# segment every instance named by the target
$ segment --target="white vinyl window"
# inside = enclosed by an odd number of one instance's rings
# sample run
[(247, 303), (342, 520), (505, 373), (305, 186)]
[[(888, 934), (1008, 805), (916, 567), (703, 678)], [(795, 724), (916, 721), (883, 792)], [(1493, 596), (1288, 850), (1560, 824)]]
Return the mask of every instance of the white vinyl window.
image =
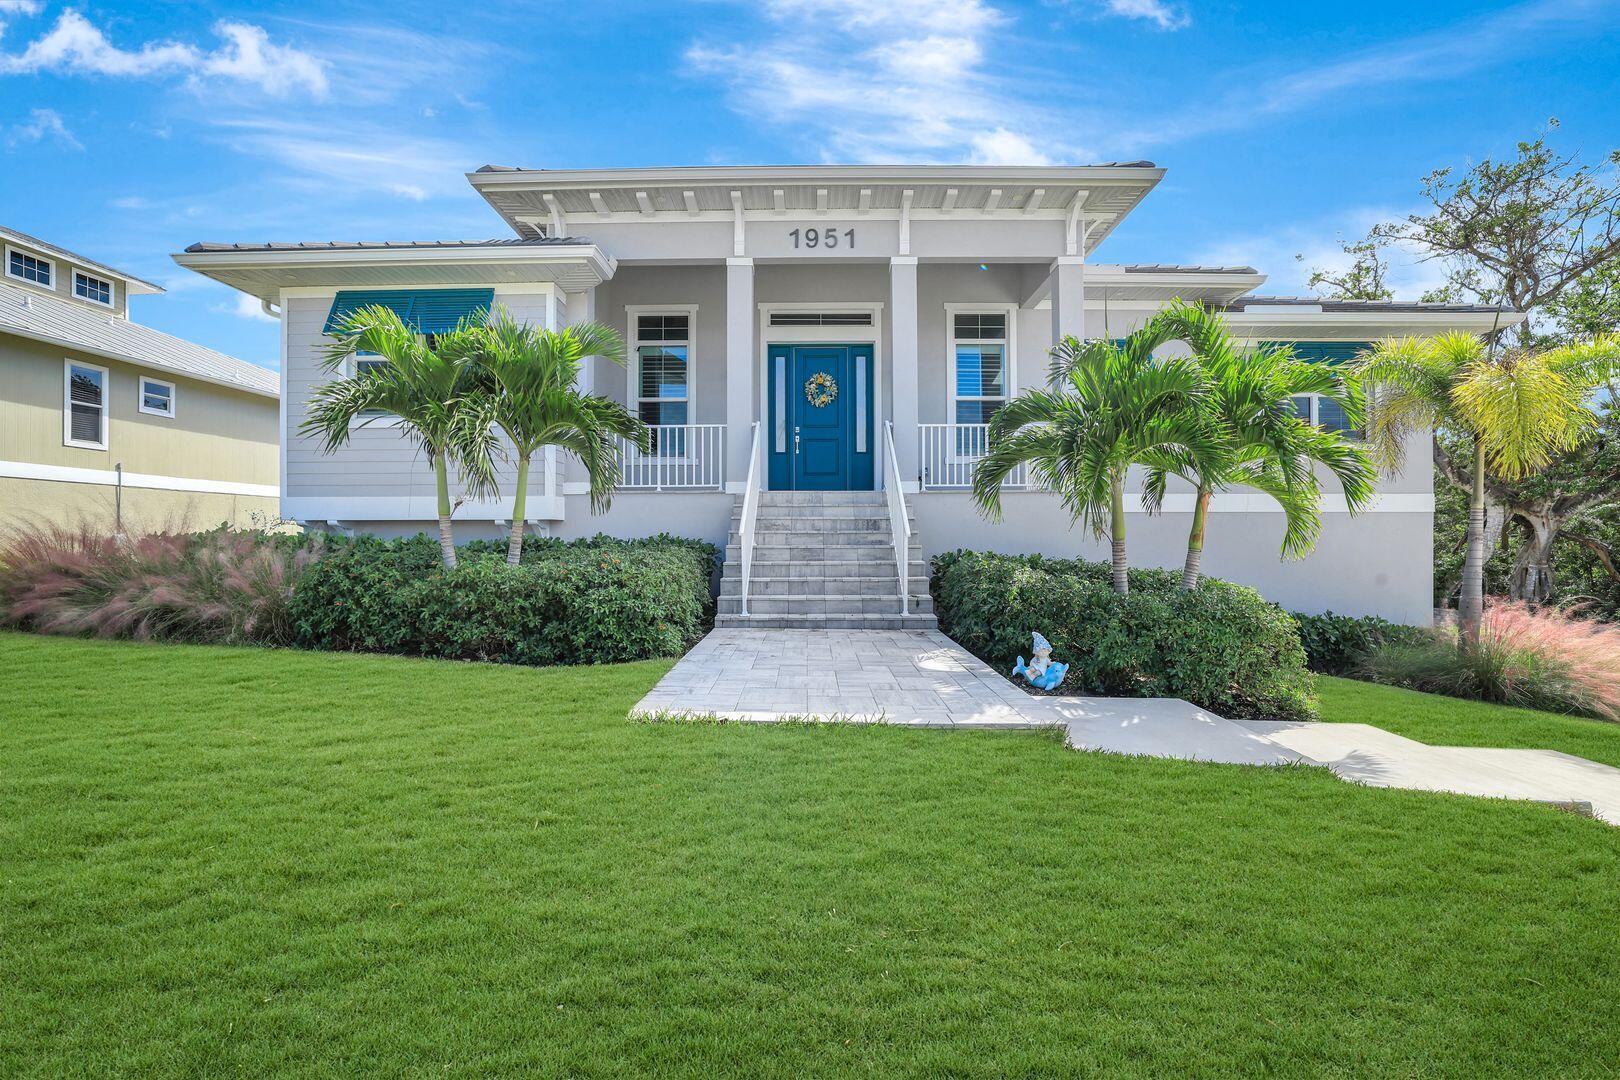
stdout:
[(107, 410), (109, 371), (103, 367), (67, 360), (64, 365), (64, 444), (72, 447), (100, 450), (107, 450)]
[(109, 307), (113, 306), (113, 296), (114, 286), (110, 281), (76, 270), (73, 276), (74, 295), (78, 298)]
[(1312, 425), (1328, 431), (1345, 434), (1353, 438), (1362, 438), (1362, 432), (1350, 426), (1342, 406), (1336, 400), (1318, 395), (1300, 395), (1289, 399), (1296, 415)]
[(138, 408), (140, 413), (168, 418), (175, 417), (176, 390), (174, 383), (146, 377), (140, 378)]
[(1009, 307), (975, 307), (947, 305), (948, 335), (948, 418), (956, 426), (953, 450), (958, 457), (968, 458), (980, 456), (986, 451), (987, 430), (983, 427), (1008, 400), (1013, 380), (1012, 336), (1014, 327), (1013, 309)]
[(630, 310), (631, 333), (634, 344), (634, 361), (630, 375), (630, 407), (643, 422), (654, 428), (654, 451), (662, 456), (684, 456), (686, 432), (669, 428), (690, 424), (692, 412), (691, 377), (696, 308), (643, 309)]
[(47, 288), (52, 288), (54, 280), (54, 265), (49, 259), (12, 248), (6, 248), (6, 274), (10, 277)]

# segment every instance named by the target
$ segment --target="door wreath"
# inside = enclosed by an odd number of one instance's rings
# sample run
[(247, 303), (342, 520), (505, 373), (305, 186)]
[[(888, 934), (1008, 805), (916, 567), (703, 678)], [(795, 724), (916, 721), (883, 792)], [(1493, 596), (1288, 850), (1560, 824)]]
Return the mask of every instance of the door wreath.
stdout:
[(831, 375), (825, 372), (817, 372), (807, 380), (804, 390), (807, 401), (816, 408), (826, 407), (835, 401), (838, 393), (838, 387)]

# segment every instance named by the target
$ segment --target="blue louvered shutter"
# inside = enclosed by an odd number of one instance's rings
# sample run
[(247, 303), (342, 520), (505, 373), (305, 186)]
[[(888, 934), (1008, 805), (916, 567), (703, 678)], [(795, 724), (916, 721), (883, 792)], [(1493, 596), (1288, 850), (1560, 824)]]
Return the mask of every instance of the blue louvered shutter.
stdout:
[(342, 318), (361, 308), (379, 305), (392, 309), (413, 331), (424, 334), (438, 334), (451, 330), (465, 317), (478, 313), (487, 313), (493, 305), (493, 289), (467, 289), (397, 290), (344, 290), (337, 294), (322, 332), (330, 333)]
[(1313, 362), (1323, 362), (1337, 364), (1348, 362), (1371, 346), (1366, 342), (1324, 342), (1295, 341), (1291, 342), (1275, 342), (1269, 344), (1290, 346), (1298, 359)]

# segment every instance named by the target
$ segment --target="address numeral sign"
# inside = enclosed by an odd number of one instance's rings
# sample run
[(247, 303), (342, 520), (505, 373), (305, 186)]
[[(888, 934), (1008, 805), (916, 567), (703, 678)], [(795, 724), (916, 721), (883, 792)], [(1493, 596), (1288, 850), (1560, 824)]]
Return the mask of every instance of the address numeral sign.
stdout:
[(788, 234), (795, 249), (814, 249), (829, 250), (843, 248), (854, 249), (856, 245), (856, 230), (852, 227), (841, 231), (835, 228), (820, 228), (794, 228)]

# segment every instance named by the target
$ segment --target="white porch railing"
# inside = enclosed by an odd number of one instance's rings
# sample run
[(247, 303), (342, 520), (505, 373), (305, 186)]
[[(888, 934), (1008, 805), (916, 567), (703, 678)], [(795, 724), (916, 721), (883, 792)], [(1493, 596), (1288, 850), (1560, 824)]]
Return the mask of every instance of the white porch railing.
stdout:
[[(922, 490), (971, 490), (976, 465), (984, 457), (988, 447), (988, 424), (919, 424), (919, 479)], [(1021, 464), (1007, 478), (1003, 485), (1005, 489), (1027, 489), (1027, 467)]]
[(885, 460), (887, 467), (884, 484), (898, 574), (898, 582), (902, 616), (909, 614), (909, 551), (911, 531), (903, 495), (903, 483), (898, 461), (892, 421), (885, 421)]
[(622, 474), (620, 489), (651, 491), (682, 490), (724, 490), (724, 424), (692, 425), (648, 425), (653, 437), (650, 451), (644, 452), (627, 440), (620, 440), (619, 457)]

